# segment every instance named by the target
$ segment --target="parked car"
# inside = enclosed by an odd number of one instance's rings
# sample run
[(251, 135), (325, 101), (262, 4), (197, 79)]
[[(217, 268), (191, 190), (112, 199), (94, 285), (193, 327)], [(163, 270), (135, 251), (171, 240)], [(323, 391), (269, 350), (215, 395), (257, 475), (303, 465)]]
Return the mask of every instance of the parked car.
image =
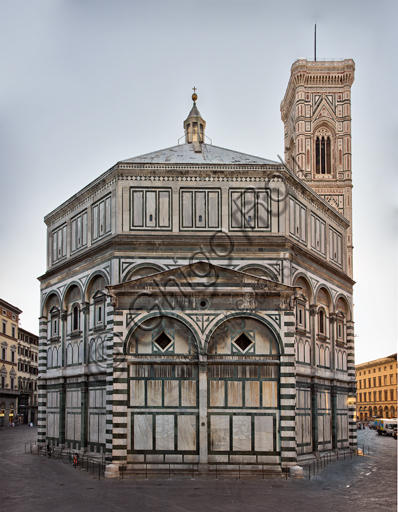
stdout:
[(397, 440), (397, 428), (394, 428), (393, 431), (393, 438)]

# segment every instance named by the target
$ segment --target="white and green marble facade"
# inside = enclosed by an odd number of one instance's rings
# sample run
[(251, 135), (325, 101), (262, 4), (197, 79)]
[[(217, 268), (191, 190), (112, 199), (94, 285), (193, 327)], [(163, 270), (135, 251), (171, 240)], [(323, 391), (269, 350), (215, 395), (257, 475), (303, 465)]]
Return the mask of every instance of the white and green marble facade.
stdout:
[(103, 454), (114, 469), (123, 464), (133, 471), (143, 464), (197, 466), (204, 470), (213, 464), (262, 466), (280, 471), (282, 467), (295, 465), (301, 458), (327, 450), (356, 445), (355, 410), (354, 327), (352, 313), (352, 281), (347, 272), (347, 220), (300, 179), (281, 164), (204, 144), (191, 143), (120, 162), (47, 216), (48, 256), (46, 273), (41, 278), (39, 421), (39, 441)]

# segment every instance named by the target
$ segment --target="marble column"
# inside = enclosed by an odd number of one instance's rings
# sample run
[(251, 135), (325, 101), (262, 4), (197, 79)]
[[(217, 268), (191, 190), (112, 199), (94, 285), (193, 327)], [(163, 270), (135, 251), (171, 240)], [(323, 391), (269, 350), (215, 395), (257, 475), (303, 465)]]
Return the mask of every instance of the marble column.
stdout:
[(62, 360), (62, 367), (65, 367), (67, 363), (66, 352), (66, 342), (67, 314), (67, 310), (62, 310), (60, 317), (60, 332), (61, 338)]
[(81, 450), (84, 452), (88, 451), (88, 382), (84, 381), (82, 384), (81, 393)]
[(331, 386), (331, 393), (332, 425), (332, 449), (337, 449), (337, 395), (337, 390), (335, 386)]
[(312, 367), (316, 367), (316, 340), (317, 324), (316, 326), (317, 313), (318, 309), (316, 304), (311, 304), (309, 307), (310, 321), (311, 343), (311, 365)]
[(311, 397), (312, 419), (312, 448), (313, 452), (318, 452), (318, 385), (315, 383), (311, 383)]
[(87, 333), (88, 333), (89, 310), (89, 304), (88, 302), (84, 302), (83, 301), (81, 310), (83, 316), (82, 320), (83, 348), (83, 364), (88, 364), (89, 362), (89, 345)]
[(337, 317), (336, 313), (330, 313), (329, 318), (330, 327), (329, 328), (329, 335), (331, 343), (331, 351), (330, 366), (331, 370), (336, 370), (336, 362), (335, 357), (336, 349), (335, 345), (336, 335), (336, 327)]
[(65, 435), (66, 427), (65, 423), (66, 415), (66, 392), (65, 383), (63, 382), (59, 391), (59, 446), (64, 449), (65, 445)]
[(204, 355), (200, 355), (199, 368), (199, 441), (199, 471), (207, 471), (208, 467), (208, 423), (207, 410), (208, 412), (207, 403), (208, 396), (207, 387), (207, 357)]

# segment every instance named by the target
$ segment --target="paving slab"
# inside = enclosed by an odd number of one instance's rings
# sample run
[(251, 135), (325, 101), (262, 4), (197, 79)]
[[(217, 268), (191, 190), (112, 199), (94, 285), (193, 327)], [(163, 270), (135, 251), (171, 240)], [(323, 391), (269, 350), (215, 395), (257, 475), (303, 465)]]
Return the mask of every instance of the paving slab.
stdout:
[(279, 476), (256, 478), (223, 477), (216, 480), (214, 475), (210, 477), (173, 477), (169, 480), (167, 475), (147, 479), (104, 479), (63, 463), (59, 460), (24, 453), (25, 443), (36, 438), (36, 428), (22, 426), (15, 428), (8, 427), (0, 429), (0, 457), (1, 504), (3, 509), (34, 512), (60, 511), (109, 512), (129, 511), (146, 512), (213, 512), (271, 511), (286, 512), (344, 512), (370, 510), (381, 512), (395, 512), (397, 508), (397, 441), (390, 437), (378, 436), (376, 432), (368, 429), (358, 431), (358, 442), (361, 449), (364, 445), (364, 455), (331, 463), (316, 476), (308, 481), (308, 469), (304, 470), (305, 479), (300, 480)]

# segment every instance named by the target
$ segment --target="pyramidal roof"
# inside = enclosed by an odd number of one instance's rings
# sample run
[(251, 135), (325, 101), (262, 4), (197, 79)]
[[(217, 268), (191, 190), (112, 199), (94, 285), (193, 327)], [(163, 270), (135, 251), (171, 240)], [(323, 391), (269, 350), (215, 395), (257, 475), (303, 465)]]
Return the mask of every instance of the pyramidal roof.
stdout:
[(206, 164), (233, 164), (262, 165), (281, 164), (278, 162), (212, 145), (203, 143), (201, 152), (195, 152), (193, 144), (183, 144), (160, 150), (124, 160), (120, 163), (155, 163)]

